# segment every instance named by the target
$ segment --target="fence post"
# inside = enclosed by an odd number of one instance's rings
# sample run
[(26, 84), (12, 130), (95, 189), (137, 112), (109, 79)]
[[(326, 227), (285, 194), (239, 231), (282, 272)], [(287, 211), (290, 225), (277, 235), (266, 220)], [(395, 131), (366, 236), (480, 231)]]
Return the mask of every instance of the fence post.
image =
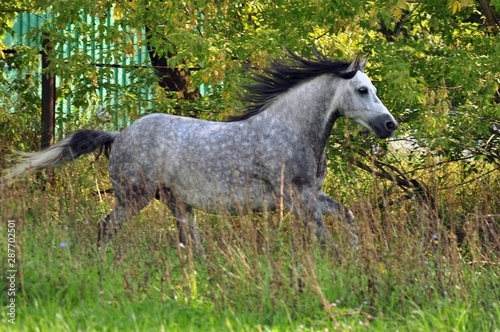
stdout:
[[(42, 66), (42, 104), (41, 127), (41, 148), (44, 149), (54, 145), (55, 127), (55, 112), (56, 90), (56, 83), (55, 76), (45, 70), (50, 66), (50, 61), (48, 57), (48, 53), (53, 50), (53, 45), (47, 33), (42, 33), (42, 40), (41, 62)], [(54, 174), (52, 170), (48, 170), (47, 172), (49, 184), (54, 182)]]

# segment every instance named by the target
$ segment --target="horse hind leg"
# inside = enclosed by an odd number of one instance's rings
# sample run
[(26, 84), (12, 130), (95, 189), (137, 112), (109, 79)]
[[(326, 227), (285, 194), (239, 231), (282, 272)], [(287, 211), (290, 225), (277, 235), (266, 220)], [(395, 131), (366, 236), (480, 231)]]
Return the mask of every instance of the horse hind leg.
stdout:
[(175, 218), (179, 236), (179, 244), (195, 248), (196, 250), (200, 250), (200, 240), (196, 221), (196, 217), (192, 207), (179, 200), (169, 189), (163, 186), (157, 190), (156, 198), (165, 204), (171, 211)]
[(124, 223), (126, 221), (138, 214), (149, 202), (153, 196), (149, 191), (141, 187), (133, 186), (126, 186), (120, 189), (118, 185), (114, 185), (114, 189), (117, 201), (117, 204), (113, 211), (104, 218), (98, 225), (98, 236), (97, 240), (98, 248), (105, 247), (110, 241), (116, 233), (120, 230)]

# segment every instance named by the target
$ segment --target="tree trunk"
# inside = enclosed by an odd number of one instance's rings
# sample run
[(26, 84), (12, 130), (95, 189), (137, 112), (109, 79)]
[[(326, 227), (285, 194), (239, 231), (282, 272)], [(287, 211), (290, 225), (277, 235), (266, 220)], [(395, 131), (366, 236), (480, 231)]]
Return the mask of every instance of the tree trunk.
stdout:
[(158, 79), (159, 85), (167, 91), (178, 92), (182, 92), (183, 99), (194, 101), (199, 99), (201, 95), (197, 87), (194, 88), (189, 86), (187, 78), (189, 74), (186, 70), (168, 67), (168, 59), (174, 55), (169, 52), (162, 56), (159, 56), (157, 51), (150, 41), (155, 38), (154, 35), (155, 32), (147, 26), (145, 26), (147, 42), (147, 46), (150, 58)]
[(483, 15), (485, 16), (488, 26), (491, 27), (492, 31), (495, 35), (499, 33), (500, 23), (500, 16), (490, 5), (490, 1), (488, 0), (479, 0), (480, 9)]

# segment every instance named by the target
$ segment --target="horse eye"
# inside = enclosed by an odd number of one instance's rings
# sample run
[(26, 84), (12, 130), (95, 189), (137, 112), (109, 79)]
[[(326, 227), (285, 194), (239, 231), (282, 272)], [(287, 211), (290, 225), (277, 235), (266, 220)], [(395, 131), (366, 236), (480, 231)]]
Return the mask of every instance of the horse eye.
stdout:
[(368, 88), (366, 87), (362, 87), (358, 89), (358, 92), (361, 94), (367, 94), (368, 92)]

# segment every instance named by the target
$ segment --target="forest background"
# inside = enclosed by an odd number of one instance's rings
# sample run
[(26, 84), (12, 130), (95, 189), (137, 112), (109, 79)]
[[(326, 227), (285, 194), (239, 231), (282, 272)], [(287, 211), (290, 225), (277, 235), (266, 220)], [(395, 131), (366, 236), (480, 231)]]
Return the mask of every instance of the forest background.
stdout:
[[(329, 57), (350, 60), (360, 53), (369, 57), (368, 73), (378, 90), (379, 97), (401, 124), (394, 139), (383, 141), (359, 133), (359, 128), (347, 121), (338, 121), (328, 145), (329, 175), (325, 189), (354, 210), (364, 247), (350, 266), (344, 260), (333, 276), (319, 252), (300, 251), (303, 263), (283, 248), (275, 251), (289, 258), (277, 266), (271, 253), (267, 261), (256, 247), (248, 243), (233, 243), (236, 254), (222, 263), (217, 259), (198, 265), (192, 262), (152, 259), (137, 268), (129, 253), (121, 247), (109, 253), (111, 262), (108, 273), (120, 277), (97, 301), (113, 301), (118, 286), (124, 293), (131, 310), (156, 288), (161, 289), (158, 302), (172, 310), (172, 303), (216, 312), (212, 328), (283, 328), (346, 328), (359, 321), (373, 326), (414, 321), (420, 316), (424, 328), (450, 327), (454, 317), (469, 317), (454, 327), (459, 330), (477, 326), (499, 330), (498, 265), (500, 253), (500, 40), (500, 0), (471, 0), (319, 1), (90, 1), (80, 0), (26, 1), (15, 0), (0, 4), (0, 67), (0, 140), (1, 169), (13, 164), (15, 150), (33, 151), (61, 139), (69, 132), (83, 128), (119, 130), (147, 113), (162, 112), (219, 121), (242, 110), (245, 84), (250, 82), (251, 73), (267, 66), (271, 60), (286, 58), (287, 49), (310, 58), (314, 47)], [(75, 281), (78, 286), (93, 280), (94, 267), (75, 263), (91, 252), (93, 231), (81, 221), (100, 219), (111, 204), (104, 162), (87, 160), (56, 172), (56, 179), (45, 173), (11, 189), (2, 184), (2, 220), (17, 220), (18, 250), (24, 255), (18, 266), (26, 268), (19, 285), (20, 311), (35, 317), (56, 317), (64, 293), (74, 289), (67, 283), (77, 272), (86, 278)], [(28, 43), (7, 43), (7, 35), (15, 35), (12, 24), (23, 12), (41, 16), (41, 23), (21, 36)], [(56, 78), (54, 122), (50, 127), (42, 115), (42, 79)], [(67, 242), (65, 228), (69, 223), (82, 232), (73, 236), (72, 254), (46, 253), (43, 258), (29, 255), (44, 243), (51, 248)], [(293, 229), (277, 235), (257, 220), (250, 229), (265, 236), (268, 243), (293, 237)], [(97, 328), (88, 322), (70, 320), (63, 310), (62, 319), (39, 323), (45, 326)], [(419, 309), (436, 300), (466, 305), (442, 312), (432, 307), (429, 320)], [(226, 308), (253, 308), (263, 302), (263, 314), (247, 321)], [(361, 276), (351, 287), (355, 295), (336, 293), (345, 277)], [(133, 243), (128, 249), (147, 256), (131, 229), (121, 241)], [(262, 285), (243, 276), (243, 272), (261, 271), (270, 287), (262, 289)], [(219, 230), (213, 216), (205, 216), (207, 243), (212, 231)], [(155, 206), (136, 227), (142, 227), (148, 216), (169, 214)], [(35, 267), (45, 266), (60, 277), (42, 275)], [(33, 306), (35, 301), (50, 303), (45, 314)], [(127, 71), (127, 79), (117, 85), (117, 68)], [(243, 231), (241, 222), (228, 218), (234, 232)], [(298, 304), (303, 292), (309, 295), (311, 307)], [(24, 324), (36, 326), (40, 320), (19, 316)], [(214, 236), (212, 249), (216, 254), (224, 246)], [(251, 294), (239, 297), (231, 292), (239, 287)], [(345, 308), (339, 310), (332, 297), (343, 298)], [(48, 279), (39, 291), (32, 291), (38, 280)], [(69, 260), (60, 273), (56, 270), (62, 259)], [(230, 270), (240, 278), (219, 277)], [(316, 311), (314, 296), (319, 297), (321, 312)], [(285, 290), (279, 286), (290, 280), (296, 280)], [(342, 231), (333, 220), (331, 225), (341, 237)], [(470, 309), (481, 297), (485, 305)], [(300, 288), (305, 279), (311, 294)], [(192, 288), (208, 290), (204, 297)], [(387, 311), (399, 313), (387, 320)], [(208, 275), (209, 285), (199, 280)], [(252, 286), (262, 292), (254, 295)], [(143, 52), (139, 62), (135, 54)], [(157, 316), (145, 321), (156, 322)], [(311, 313), (310, 321), (302, 319)]]

